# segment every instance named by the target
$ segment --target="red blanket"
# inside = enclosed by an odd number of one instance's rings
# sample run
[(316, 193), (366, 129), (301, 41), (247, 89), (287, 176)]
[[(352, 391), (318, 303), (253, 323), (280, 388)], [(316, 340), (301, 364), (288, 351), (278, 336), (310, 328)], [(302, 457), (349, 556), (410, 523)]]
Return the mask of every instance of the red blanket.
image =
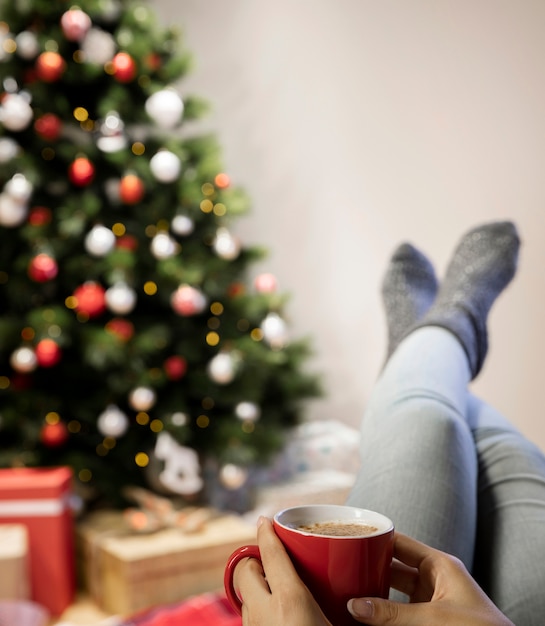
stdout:
[(217, 593), (208, 593), (193, 597), (181, 603), (163, 606), (142, 612), (124, 621), (121, 626), (242, 626), (241, 617), (234, 611), (224, 595)]

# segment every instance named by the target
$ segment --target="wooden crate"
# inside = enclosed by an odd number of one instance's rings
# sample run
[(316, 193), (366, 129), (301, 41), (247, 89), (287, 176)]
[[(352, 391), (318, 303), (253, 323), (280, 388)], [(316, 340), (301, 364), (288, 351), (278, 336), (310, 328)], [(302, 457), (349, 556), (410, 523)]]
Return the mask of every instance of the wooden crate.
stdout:
[(90, 517), (78, 526), (79, 557), (85, 583), (92, 598), (102, 610), (112, 614), (127, 615), (153, 606), (177, 602), (190, 596), (222, 588), (224, 568), (229, 555), (239, 546), (255, 542), (256, 537), (255, 526), (234, 515), (219, 515), (209, 520), (202, 530), (191, 533), (185, 533), (175, 528), (164, 529), (150, 534), (140, 535), (128, 530), (123, 524), (120, 513), (104, 512)]
[(28, 544), (28, 536), (26, 527), (21, 524), (0, 524), (0, 599), (17, 600), (26, 600), (30, 598), (30, 588)]

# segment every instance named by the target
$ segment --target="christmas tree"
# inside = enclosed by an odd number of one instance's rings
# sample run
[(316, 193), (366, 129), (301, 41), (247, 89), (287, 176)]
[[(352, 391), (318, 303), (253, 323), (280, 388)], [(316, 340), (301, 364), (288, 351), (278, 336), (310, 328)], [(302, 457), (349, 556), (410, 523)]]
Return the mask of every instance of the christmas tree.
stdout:
[(73, 467), (77, 483), (90, 502), (121, 504), (125, 485), (145, 485), (190, 497), (203, 491), (202, 467), (212, 458), (220, 480), (233, 487), (244, 481), (245, 470), (265, 461), (279, 448), (289, 427), (299, 422), (304, 401), (320, 394), (316, 376), (304, 371), (310, 341), (290, 338), (285, 317), (286, 296), (278, 290), (274, 276), (263, 272), (250, 279), (249, 268), (265, 254), (261, 248), (242, 245), (232, 223), (249, 209), (248, 198), (223, 170), (217, 139), (198, 130), (207, 103), (183, 91), (183, 81), (192, 61), (177, 30), (160, 26), (147, 5), (123, 0), (82, 0), (74, 7), (64, 0), (6, 0), (0, 2), (0, 290), (0, 465), (6, 467), (68, 464)]

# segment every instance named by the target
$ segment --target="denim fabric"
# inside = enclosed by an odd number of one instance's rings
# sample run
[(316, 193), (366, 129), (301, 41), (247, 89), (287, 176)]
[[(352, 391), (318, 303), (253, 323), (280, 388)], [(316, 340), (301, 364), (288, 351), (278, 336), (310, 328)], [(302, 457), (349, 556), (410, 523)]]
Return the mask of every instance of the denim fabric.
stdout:
[(399, 531), (460, 558), (499, 608), (518, 626), (544, 625), (545, 621), (545, 455), (492, 407), (474, 396), (468, 388), (471, 376), (465, 353), (454, 335), (442, 328), (430, 326), (418, 329), (403, 341), (391, 357), (376, 383), (362, 420), (361, 467), (347, 504), (377, 510), (389, 516)]

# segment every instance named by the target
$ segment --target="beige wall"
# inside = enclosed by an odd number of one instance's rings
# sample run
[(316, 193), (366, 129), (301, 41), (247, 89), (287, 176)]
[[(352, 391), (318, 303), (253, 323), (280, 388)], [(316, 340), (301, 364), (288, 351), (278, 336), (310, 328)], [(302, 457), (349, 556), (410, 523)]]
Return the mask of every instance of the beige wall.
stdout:
[(195, 61), (194, 73), (182, 88), (208, 98), (214, 109), (206, 124), (220, 136), (228, 172), (253, 198), (253, 213), (237, 227), (246, 242), (265, 244), (271, 255), (261, 268), (275, 273), (282, 289), (292, 293), (289, 313), (294, 335), (312, 334), (317, 351), (312, 368), (324, 372), (328, 396), (310, 409), (311, 417), (339, 418), (357, 425), (385, 352), (385, 329), (379, 294), (380, 278), (390, 252), (402, 240), (410, 240), (430, 255), (441, 275), (449, 255), (462, 233), (479, 222), (512, 217), (518, 224), (524, 241), (518, 277), (491, 312), (489, 360), (473, 389), (496, 405), (545, 450), (545, 412), (542, 407), (544, 387), (542, 357), (545, 347), (545, 301), (542, 278), (545, 265), (545, 3), (538, 0), (205, 0), (157, 0), (153, 3), (163, 18), (180, 24)]

